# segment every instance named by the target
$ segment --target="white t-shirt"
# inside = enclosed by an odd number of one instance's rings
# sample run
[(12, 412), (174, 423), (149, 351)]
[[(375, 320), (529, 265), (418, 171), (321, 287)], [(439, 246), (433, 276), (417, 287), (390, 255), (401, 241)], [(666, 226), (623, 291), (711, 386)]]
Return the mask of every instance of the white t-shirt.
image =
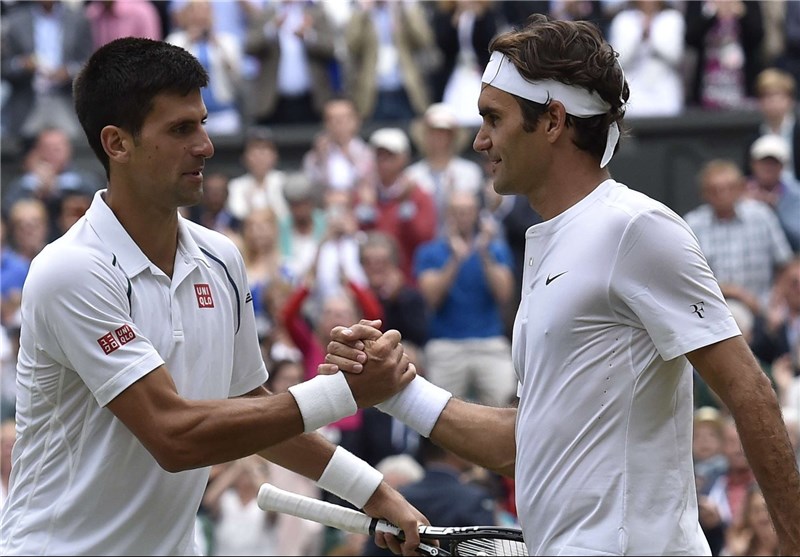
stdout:
[(193, 537), (195, 517), (208, 477), (208, 467), (173, 474), (163, 470), (139, 441), (105, 406), (138, 379), (165, 363), (181, 396), (190, 399), (218, 399), (245, 394), (265, 382), (267, 375), (257, 341), (253, 309), (241, 258), (234, 244), (224, 236), (180, 218), (178, 247), (172, 280), (148, 260), (120, 224), (101, 196), (105, 190), (97, 193), (89, 210), (65, 235), (45, 248), (32, 264), (23, 292), (21, 339), (18, 368), (17, 422), (20, 434), (14, 447), (11, 485), (0, 523), (2, 555), (77, 555), (88, 554), (185, 555), (200, 554)]
[(261, 556), (280, 555), (278, 550), (277, 525), (269, 522), (268, 514), (261, 510), (255, 498), (245, 503), (234, 489), (229, 489), (220, 495), (220, 515), (214, 527), (214, 556)]
[(656, 555), (678, 554), (689, 555), (711, 554), (699, 524), (691, 452), (693, 394), (692, 369), (684, 353), (740, 334), (691, 230), (674, 212), (659, 203), (610, 179), (569, 210), (528, 230), (521, 301), (514, 328), (513, 358), (518, 375), (520, 400), (517, 427), (516, 500), (526, 542), (532, 554), (600, 555), (613, 554)]
[(271, 209), (279, 220), (285, 218), (289, 213), (288, 203), (285, 198), (283, 189), (285, 180), (285, 175), (282, 171), (274, 170), (267, 174), (264, 180), (260, 183), (250, 174), (245, 174), (230, 180), (228, 190), (227, 208), (237, 219), (244, 220), (253, 210), (267, 207)]

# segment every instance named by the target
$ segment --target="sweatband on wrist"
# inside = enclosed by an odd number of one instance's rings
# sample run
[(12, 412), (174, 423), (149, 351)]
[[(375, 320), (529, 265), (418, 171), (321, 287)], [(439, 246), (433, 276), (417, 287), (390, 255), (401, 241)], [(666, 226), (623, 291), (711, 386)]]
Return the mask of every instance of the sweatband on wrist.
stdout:
[(305, 432), (311, 432), (338, 420), (355, 414), (358, 408), (343, 372), (340, 371), (332, 375), (319, 375), (311, 379), (293, 386), (288, 389), (295, 399), (303, 418)]
[(316, 483), (321, 488), (353, 504), (358, 508), (362, 509), (383, 480), (382, 474), (363, 460), (339, 446), (335, 451), (319, 479)]
[(425, 437), (429, 437), (431, 432), (444, 408), (452, 396), (451, 393), (429, 382), (420, 376), (416, 376), (402, 391), (376, 406), (382, 411), (398, 419)]

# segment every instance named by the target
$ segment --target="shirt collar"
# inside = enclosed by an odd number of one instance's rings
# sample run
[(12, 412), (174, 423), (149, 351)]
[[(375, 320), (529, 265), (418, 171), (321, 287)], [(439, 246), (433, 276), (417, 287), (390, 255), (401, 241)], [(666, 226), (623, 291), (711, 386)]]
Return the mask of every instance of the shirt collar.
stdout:
[[(144, 270), (153, 267), (153, 264), (134, 241), (105, 201), (104, 196), (107, 190), (101, 188), (95, 195), (91, 205), (86, 214), (86, 219), (91, 227), (108, 247), (118, 260), (121, 268), (129, 278), (133, 278)], [(190, 232), (185, 218), (179, 215), (178, 220), (178, 251), (184, 253), (195, 260), (199, 260), (208, 268), (209, 263)]]

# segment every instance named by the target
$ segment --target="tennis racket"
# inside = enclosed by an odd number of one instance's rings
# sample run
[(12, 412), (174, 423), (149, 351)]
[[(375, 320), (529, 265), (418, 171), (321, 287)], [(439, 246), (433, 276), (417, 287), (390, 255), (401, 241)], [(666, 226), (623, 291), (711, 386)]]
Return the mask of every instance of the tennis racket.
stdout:
[[(417, 550), (424, 554), (433, 557), (445, 557), (453, 555), (478, 556), (497, 556), (501, 555), (518, 556), (529, 555), (520, 529), (516, 528), (489, 526), (447, 527), (419, 526), (419, 532), (422, 542)], [(374, 535), (376, 531), (392, 534), (402, 539), (403, 535), (400, 529), (384, 520), (376, 519), (356, 510), (283, 490), (265, 482), (260, 488), (257, 498), (257, 504), (262, 510), (280, 512), (320, 523), (338, 529), (359, 534)], [(438, 546), (429, 543), (438, 541)]]

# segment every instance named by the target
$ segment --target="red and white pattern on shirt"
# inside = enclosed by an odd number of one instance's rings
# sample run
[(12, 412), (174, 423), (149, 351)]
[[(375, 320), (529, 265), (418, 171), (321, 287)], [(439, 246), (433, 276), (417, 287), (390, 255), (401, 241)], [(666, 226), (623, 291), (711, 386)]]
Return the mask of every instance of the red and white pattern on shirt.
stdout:
[(124, 325), (116, 329), (112, 332), (109, 332), (96, 340), (105, 354), (108, 355), (115, 351), (122, 345), (126, 344), (137, 337), (129, 324), (124, 324)]
[(124, 345), (135, 338), (135, 334), (132, 329), (127, 323), (121, 327), (115, 330), (116, 335), (120, 345)]
[(97, 341), (104, 353), (107, 355), (113, 352), (119, 348), (119, 344), (112, 333), (110, 332), (105, 335), (96, 340)]
[(197, 298), (199, 308), (214, 308), (214, 303), (212, 293), (209, 284), (195, 284), (194, 286)]

